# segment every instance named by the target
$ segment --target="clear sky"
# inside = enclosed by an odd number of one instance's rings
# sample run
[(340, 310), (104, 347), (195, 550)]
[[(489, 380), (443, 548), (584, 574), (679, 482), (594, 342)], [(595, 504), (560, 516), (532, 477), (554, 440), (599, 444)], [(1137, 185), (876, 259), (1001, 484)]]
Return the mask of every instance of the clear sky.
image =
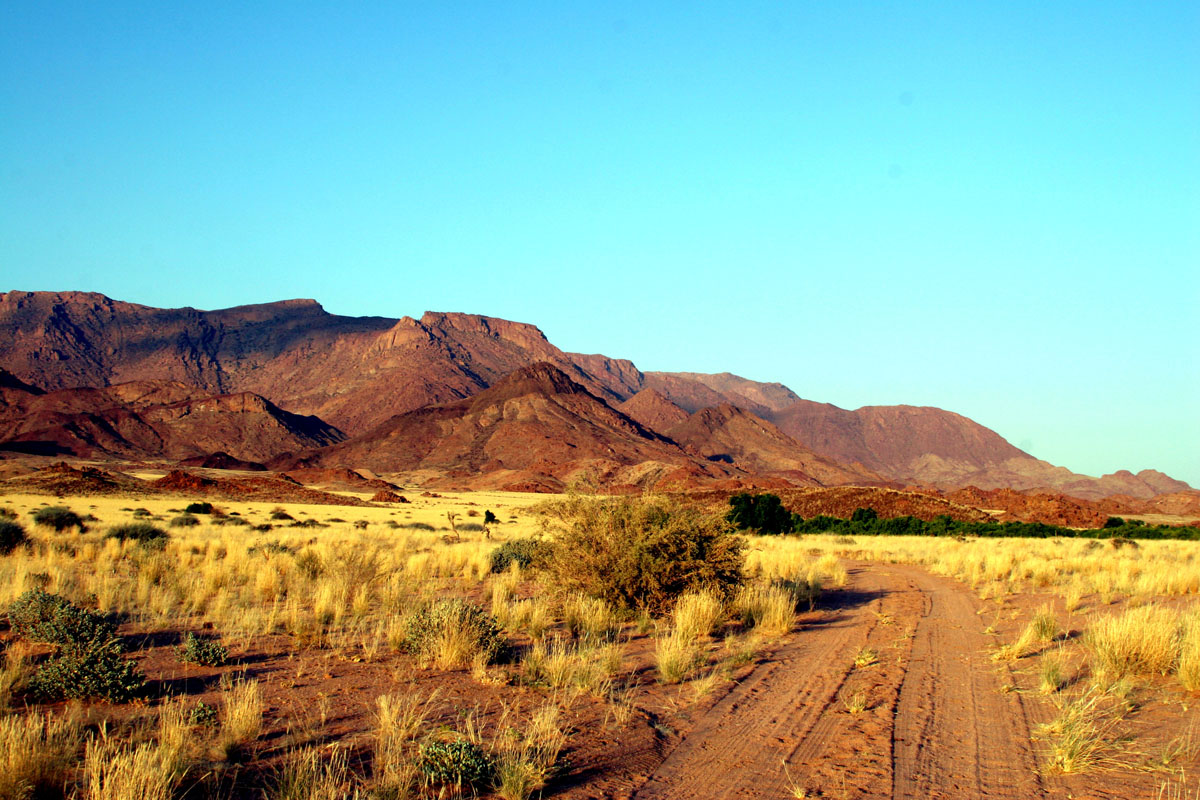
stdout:
[(395, 316), (457, 310), (537, 323), (560, 348), (630, 358), (644, 370), (726, 371), (787, 384), (804, 397), (848, 407), (897, 403), (935, 405), (968, 415), (1040, 457), (1088, 474), (1152, 467), (1200, 485), (1200, 4), (1191, 2), (703, 3), (54, 3), (9, 1), (0, 12), (0, 289), (92, 290), (148, 305), (212, 308), (295, 297), (315, 297), (334, 313)]

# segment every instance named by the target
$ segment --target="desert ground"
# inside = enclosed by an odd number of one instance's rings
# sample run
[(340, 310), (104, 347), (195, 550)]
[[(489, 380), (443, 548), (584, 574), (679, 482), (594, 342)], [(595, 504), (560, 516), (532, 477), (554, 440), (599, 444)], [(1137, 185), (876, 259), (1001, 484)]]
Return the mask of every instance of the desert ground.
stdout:
[[(470, 796), (516, 798), (1194, 798), (1200, 755), (1194, 706), (1200, 692), (1200, 543), (1172, 541), (994, 540), (809, 535), (745, 536), (743, 579), (725, 595), (689, 591), (636, 610), (580, 592), (572, 571), (496, 561), (495, 552), (518, 542), (554, 542), (570, 517), (563, 504), (615, 501), (500, 492), (408, 492), (407, 502), (354, 506), (214, 501), (212, 511), (183, 512), (193, 497), (58, 497), (29, 494), (0, 495), (0, 508), (28, 531), (29, 541), (0, 558), (0, 606), (10, 611), (4, 628), (2, 797), (388, 798)], [(41, 673), (69, 648), (19, 626), (16, 605), (38, 590), (115, 621), (121, 657), (146, 679), (125, 698), (81, 697), (77, 672), (55, 684)], [(32, 520), (45, 507), (67, 507), (85, 524), (58, 531)], [(169, 534), (155, 541), (109, 535), (115, 527), (145, 523)], [(452, 601), (464, 601), (478, 613), (438, 627)], [(494, 648), (472, 634), (483, 617), (494, 622)]]

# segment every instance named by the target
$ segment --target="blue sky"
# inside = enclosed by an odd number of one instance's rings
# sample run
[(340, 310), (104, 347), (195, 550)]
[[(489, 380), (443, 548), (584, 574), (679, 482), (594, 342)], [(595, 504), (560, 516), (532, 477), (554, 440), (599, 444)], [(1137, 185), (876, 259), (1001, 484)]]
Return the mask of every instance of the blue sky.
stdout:
[(786, 383), (802, 396), (847, 407), (896, 403), (940, 406), (968, 415), (1042, 458), (1089, 474), (1154, 467), (1200, 486), (1200, 364), (1200, 7), (1193, 3), (562, 3), (524, 4), (384, 3), (9, 3), (0, 26), (0, 271), (4, 289), (91, 290), (147, 305), (213, 307), (313, 296), (336, 314), (418, 315), (427, 309), (468, 311), (536, 323), (562, 348), (632, 358), (642, 369), (724, 371)]

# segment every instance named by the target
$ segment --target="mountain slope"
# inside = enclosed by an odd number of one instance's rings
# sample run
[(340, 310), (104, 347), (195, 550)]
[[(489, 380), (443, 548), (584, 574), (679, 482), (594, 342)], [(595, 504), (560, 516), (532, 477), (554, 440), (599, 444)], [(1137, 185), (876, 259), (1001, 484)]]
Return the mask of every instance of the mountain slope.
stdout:
[(210, 396), (200, 389), (171, 381), (141, 381), (101, 388), (66, 389), (42, 394), (5, 389), (0, 408), (0, 449), (51, 455), (68, 454), (85, 458), (107, 457), (180, 460), (222, 451), (242, 461), (262, 461), (286, 452), (328, 445), (343, 440), (344, 434), (318, 419), (291, 414), (252, 393)]
[(724, 403), (715, 408), (701, 409), (668, 430), (666, 434), (679, 444), (709, 460), (733, 464), (753, 474), (780, 474), (799, 485), (833, 485), (853, 483), (880, 483), (882, 479), (865, 469), (843, 466), (816, 454), (779, 430), (775, 425), (728, 403)]
[(388, 472), (422, 469), (452, 470), (465, 473), (505, 470), (563, 471), (567, 466), (598, 459), (625, 465), (652, 462), (683, 464), (690, 459), (672, 443), (612, 408), (553, 364), (542, 362), (517, 370), (474, 397), (439, 406), (432, 406), (400, 414), (365, 434), (301, 458), (305, 465), (329, 467), (350, 466)]

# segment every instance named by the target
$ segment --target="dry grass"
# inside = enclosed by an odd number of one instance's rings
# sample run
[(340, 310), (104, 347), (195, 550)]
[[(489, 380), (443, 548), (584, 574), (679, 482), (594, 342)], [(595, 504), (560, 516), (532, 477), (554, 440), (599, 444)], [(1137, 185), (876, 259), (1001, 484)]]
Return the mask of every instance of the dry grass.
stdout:
[(751, 627), (766, 636), (782, 636), (791, 630), (795, 620), (795, 600), (791, 593), (780, 586), (757, 583), (742, 588), (734, 599), (734, 608), (744, 625)]
[(44, 715), (37, 713), (30, 713), (22, 716), (8, 715), (0, 716), (0, 798), (13, 799), (35, 796), (51, 796), (62, 791), (70, 775), (82, 737), (81, 727), (73, 714)]
[(494, 787), (497, 795), (505, 800), (524, 800), (545, 787), (567, 741), (567, 735), (563, 728), (559, 707), (549, 703), (531, 713), (522, 728), (507, 726), (507, 733), (498, 744)]
[(672, 612), (672, 623), (675, 634), (682, 638), (694, 640), (712, 635), (723, 616), (723, 603), (715, 594), (708, 592), (687, 593), (679, 597)]
[(1119, 615), (1105, 616), (1093, 622), (1085, 632), (1084, 642), (1090, 653), (1093, 671), (1101, 680), (1111, 682), (1130, 675), (1166, 674), (1173, 670), (1179, 658), (1181, 639), (1179, 614), (1172, 610), (1152, 604), (1127, 610)]
[(1109, 766), (1117, 764), (1124, 742), (1116, 731), (1121, 718), (1114, 713), (1108, 696), (1095, 690), (1090, 690), (1081, 695), (1058, 703), (1059, 713), (1055, 719), (1038, 727), (1035, 735), (1046, 743), (1044, 767), (1047, 772), (1066, 774), (1086, 772), (1104, 765)]
[(262, 731), (264, 703), (258, 680), (235, 682), (228, 686), (224, 699), (224, 706), (218, 738), (218, 747), (220, 755), (227, 760), (237, 760), (252, 743), (257, 740)]

